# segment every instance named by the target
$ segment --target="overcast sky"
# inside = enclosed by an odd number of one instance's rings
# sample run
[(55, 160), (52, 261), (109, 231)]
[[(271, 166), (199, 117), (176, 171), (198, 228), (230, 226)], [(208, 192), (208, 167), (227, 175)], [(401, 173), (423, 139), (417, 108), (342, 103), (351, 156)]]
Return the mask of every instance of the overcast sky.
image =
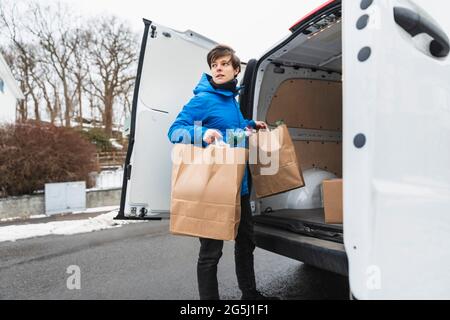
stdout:
[(144, 27), (142, 20), (144, 18), (180, 31), (190, 29), (218, 42), (227, 44), (235, 48), (239, 57), (244, 61), (259, 57), (270, 47), (281, 39), (285, 35), (289, 34), (289, 28), (302, 17), (326, 1), (327, 0), (262, 0), (256, 1), (234, 0), (219, 1), (203, 0), (60, 0), (72, 5), (80, 13), (84, 15), (92, 15), (104, 13), (112, 13), (129, 21), (135, 31), (142, 32)]
[[(261, 0), (257, 1), (235, 0), (218, 1), (204, 0), (45, 0), (49, 2), (61, 1), (70, 4), (75, 11), (85, 16), (90, 16), (105, 13), (112, 13), (128, 21), (136, 32), (142, 33), (144, 26), (142, 17), (180, 31), (191, 29), (217, 42), (227, 44), (233, 47), (242, 61), (247, 61), (252, 58), (258, 58), (269, 48), (289, 33), (289, 29), (296, 21), (328, 0)], [(447, 18), (450, 2), (446, 0), (413, 0), (412, 2), (424, 7), (429, 14), (438, 21), (440, 25), (449, 30), (450, 26), (450, 19)]]

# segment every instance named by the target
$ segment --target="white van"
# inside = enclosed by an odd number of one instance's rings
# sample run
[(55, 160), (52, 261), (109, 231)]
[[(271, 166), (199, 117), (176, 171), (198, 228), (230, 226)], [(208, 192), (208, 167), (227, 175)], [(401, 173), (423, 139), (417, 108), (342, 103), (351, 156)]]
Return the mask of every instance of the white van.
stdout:
[[(449, 27), (431, 16), (438, 9), (448, 13), (449, 5), (446, 1), (421, 1), (421, 6), (406, 0), (334, 0), (326, 3), (294, 25), (291, 34), (266, 52), (260, 59), (248, 61), (242, 81), (244, 88), (239, 99), (244, 117), (265, 121), (271, 125), (281, 118), (288, 125), (294, 141), (306, 183), (305, 189), (260, 200), (253, 199), (256, 241), (258, 247), (343, 275), (348, 275), (353, 296), (358, 299), (450, 299), (450, 89)], [(158, 219), (168, 217), (170, 204), (171, 144), (167, 137), (168, 128), (182, 108), (189, 100), (202, 72), (209, 72), (205, 59), (207, 53), (216, 43), (192, 31), (181, 32), (144, 20), (145, 28), (134, 96), (128, 152), (126, 160), (119, 219)], [(319, 191), (321, 178), (343, 177), (344, 220), (342, 225), (325, 225)]]

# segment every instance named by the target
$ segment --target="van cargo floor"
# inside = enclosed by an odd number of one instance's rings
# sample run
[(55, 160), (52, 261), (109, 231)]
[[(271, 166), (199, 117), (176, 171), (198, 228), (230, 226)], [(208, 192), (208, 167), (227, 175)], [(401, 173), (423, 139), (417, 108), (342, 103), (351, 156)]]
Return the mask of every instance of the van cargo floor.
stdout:
[(301, 234), (321, 239), (329, 240), (341, 243), (343, 243), (343, 224), (325, 224), (324, 209), (320, 208), (321, 209), (297, 210), (289, 209), (273, 211), (273, 212), (253, 216), (254, 223), (258, 224), (275, 227), (288, 230), (292, 232)]

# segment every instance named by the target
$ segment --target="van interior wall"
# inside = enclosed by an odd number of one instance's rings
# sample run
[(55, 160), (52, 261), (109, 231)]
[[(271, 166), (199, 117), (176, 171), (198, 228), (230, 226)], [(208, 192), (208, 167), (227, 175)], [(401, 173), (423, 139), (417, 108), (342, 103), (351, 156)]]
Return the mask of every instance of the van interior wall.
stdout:
[[(298, 129), (313, 130), (324, 133), (325, 137), (327, 132), (338, 132), (342, 134), (342, 82), (338, 81), (321, 80), (313, 79), (290, 79), (281, 83), (275, 92), (267, 111), (266, 118), (267, 123), (274, 126), (278, 120), (283, 120), (290, 129), (294, 128)], [(312, 168), (319, 168), (336, 174), (338, 177), (342, 177), (342, 141), (329, 141), (325, 138), (316, 140), (294, 140), (298, 160), (303, 171)]]

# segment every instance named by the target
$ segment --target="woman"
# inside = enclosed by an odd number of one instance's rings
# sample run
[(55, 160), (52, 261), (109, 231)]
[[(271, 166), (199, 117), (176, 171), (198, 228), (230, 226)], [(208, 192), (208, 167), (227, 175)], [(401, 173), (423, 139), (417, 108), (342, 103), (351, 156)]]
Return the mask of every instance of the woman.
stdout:
[[(174, 143), (194, 143), (201, 140), (204, 147), (218, 139), (234, 145), (245, 146), (245, 131), (252, 129), (267, 129), (266, 123), (259, 121), (247, 120), (243, 118), (239, 105), (236, 99), (239, 89), (237, 85), (237, 77), (241, 70), (240, 61), (231, 47), (220, 45), (210, 51), (207, 56), (207, 62), (211, 71), (211, 75), (203, 74), (199, 83), (194, 91), (195, 96), (184, 107), (168, 131), (169, 139)], [(256, 290), (253, 252), (255, 248), (253, 236), (253, 226), (249, 192), (247, 183), (248, 171), (246, 168), (241, 189), (241, 219), (235, 243), (235, 257), (236, 273), (239, 287), (242, 292), (242, 299), (271, 299), (264, 296)], [(197, 267), (198, 284), (200, 299), (219, 300), (219, 295), (217, 276), (217, 265), (222, 255), (223, 241), (219, 240), (200, 238), (200, 250)], [(244, 138), (236, 141), (236, 137)]]

